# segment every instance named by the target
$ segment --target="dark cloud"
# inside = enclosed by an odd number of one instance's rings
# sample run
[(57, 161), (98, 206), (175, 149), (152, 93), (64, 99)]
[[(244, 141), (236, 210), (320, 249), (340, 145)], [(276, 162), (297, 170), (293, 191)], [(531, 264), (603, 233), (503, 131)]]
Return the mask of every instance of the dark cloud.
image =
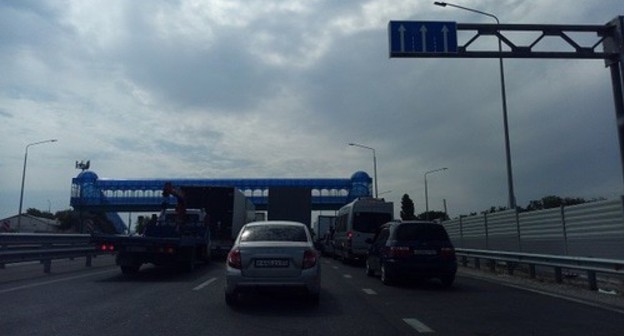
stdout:
[[(389, 59), (386, 22), (393, 19), (436, 20), (488, 23), (492, 20), (472, 13), (413, 1), (372, 5), (373, 1), (279, 2), (254, 1), (229, 3), (203, 2), (192, 4), (183, 1), (107, 2), (103, 7), (87, 2), (12, 1), (0, 3), (0, 115), (9, 131), (3, 150), (12, 159), (2, 162), (3, 167), (17, 167), (7, 181), (18, 180), (24, 143), (56, 132), (66, 136), (63, 157), (91, 158), (107, 177), (118, 178), (149, 176), (297, 177), (335, 175), (348, 175), (359, 169), (373, 174), (369, 154), (347, 146), (348, 141), (362, 143), (377, 148), (380, 189), (393, 191), (388, 197), (397, 202), (406, 192), (421, 206), (424, 171), (448, 166), (449, 170), (431, 177), (431, 205), (446, 199), (452, 214), (475, 212), (508, 203), (498, 62), (494, 59)], [(548, 194), (576, 197), (610, 197), (621, 192), (622, 177), (609, 74), (601, 61), (505, 60), (510, 136), (516, 195), (520, 206)], [(502, 22), (518, 23), (599, 24), (609, 21), (621, 7), (619, 1), (580, 2), (568, 7), (554, 1), (531, 2), (512, 0), (474, 3), (499, 15)]]

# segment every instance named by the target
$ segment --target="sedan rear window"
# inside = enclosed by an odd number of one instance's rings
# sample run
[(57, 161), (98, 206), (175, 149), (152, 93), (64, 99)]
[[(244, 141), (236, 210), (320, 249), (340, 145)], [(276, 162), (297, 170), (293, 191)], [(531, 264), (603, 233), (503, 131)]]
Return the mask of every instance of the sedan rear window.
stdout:
[(257, 226), (247, 226), (241, 235), (241, 242), (260, 241), (291, 241), (306, 242), (308, 239), (304, 228), (299, 226), (283, 225), (261, 225)]
[(448, 235), (444, 227), (438, 224), (403, 224), (398, 226), (396, 233), (396, 240), (401, 241), (416, 241), (420, 240), (435, 241), (448, 241), (449, 239)]

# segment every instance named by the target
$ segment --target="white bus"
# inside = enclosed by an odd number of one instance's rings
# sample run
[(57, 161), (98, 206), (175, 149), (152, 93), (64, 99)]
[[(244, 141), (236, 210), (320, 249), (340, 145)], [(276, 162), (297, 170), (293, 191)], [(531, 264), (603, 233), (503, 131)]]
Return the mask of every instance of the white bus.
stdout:
[(365, 240), (373, 237), (377, 229), (383, 224), (393, 220), (393, 203), (380, 199), (367, 197), (363, 198), (359, 198), (344, 206), (338, 211), (335, 223), (335, 232), (333, 238), (335, 251), (334, 252), (335, 256), (345, 262), (365, 260), (369, 245)]

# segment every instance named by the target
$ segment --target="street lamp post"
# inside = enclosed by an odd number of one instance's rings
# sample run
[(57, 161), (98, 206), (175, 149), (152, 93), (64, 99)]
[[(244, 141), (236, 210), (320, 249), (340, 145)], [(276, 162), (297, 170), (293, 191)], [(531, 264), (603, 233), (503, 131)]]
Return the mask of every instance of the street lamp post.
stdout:
[(25, 154), (24, 159), (22, 176), (21, 183), (20, 199), (19, 206), (18, 214), (17, 231), (19, 232), (21, 228), (21, 219), (23, 200), (24, 189), (26, 169), (27, 165), (28, 151), (29, 147), (32, 146), (47, 143), (56, 142), (58, 139), (50, 139), (46, 140), (32, 143), (26, 145), (25, 150)]
[(388, 190), (384, 191), (380, 192), (379, 191), (378, 196), (380, 195), (387, 194), (392, 192), (392, 190)]
[(358, 147), (371, 150), (373, 154), (374, 175), (375, 196), (375, 198), (378, 198), (378, 191), (377, 172), (376, 153), (374, 148), (366, 146), (361, 144), (355, 143), (350, 143), (347, 145), (351, 146)]
[[(506, 157), (508, 192), (508, 204), (510, 209), (516, 209), (516, 201), (514, 191), (510, 146), (507, 109), (506, 94), (503, 59), (501, 55), (499, 59), (500, 77), (503, 115), (504, 129), (504, 134)], [(434, 5), (444, 7), (448, 6), (484, 15), (494, 19), (498, 25), (500, 23), (499, 19), (493, 14), (478, 10), (461, 6), (446, 2), (441, 2), (435, 1)], [(502, 52), (502, 43), (500, 38), (498, 38), (498, 42), (499, 56)]]
[(425, 192), (425, 196), (426, 210), (425, 214), (426, 218), (426, 220), (429, 220), (429, 216), (428, 197), (428, 192), (427, 179), (427, 175), (432, 173), (441, 171), (449, 169), (445, 167), (443, 168), (441, 168), (425, 172), (424, 174)]

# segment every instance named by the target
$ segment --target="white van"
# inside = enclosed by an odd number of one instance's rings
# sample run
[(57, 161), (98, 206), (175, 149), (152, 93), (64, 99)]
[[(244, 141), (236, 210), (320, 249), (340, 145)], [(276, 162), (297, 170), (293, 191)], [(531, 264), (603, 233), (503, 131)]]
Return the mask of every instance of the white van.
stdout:
[(372, 238), (377, 229), (382, 225), (393, 220), (393, 203), (380, 199), (367, 197), (363, 198), (359, 198), (344, 206), (338, 211), (335, 223), (335, 232), (333, 237), (335, 252), (335, 256), (345, 262), (365, 260), (369, 245), (365, 239)]

